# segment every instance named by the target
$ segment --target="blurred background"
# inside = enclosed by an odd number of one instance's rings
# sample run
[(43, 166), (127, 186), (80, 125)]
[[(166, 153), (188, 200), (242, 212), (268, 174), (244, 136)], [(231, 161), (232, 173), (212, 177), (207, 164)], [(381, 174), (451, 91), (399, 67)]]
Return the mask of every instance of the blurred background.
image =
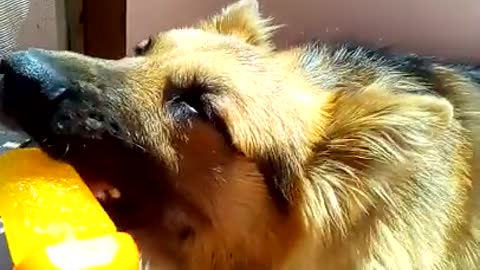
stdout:
[[(276, 34), (275, 41), (279, 47), (286, 47), (304, 40), (315, 38), (326, 41), (336, 41), (349, 40), (365, 42), (375, 46), (388, 46), (399, 52), (410, 52), (476, 63), (480, 63), (480, 1), (476, 0), (341, 0), (259, 0), (262, 11), (265, 15), (275, 17), (275, 22), (287, 25)], [(151, 34), (180, 26), (188, 26), (206, 16), (218, 11), (227, 4), (233, 1), (219, 0), (0, 0), (0, 57), (12, 50), (33, 47), (62, 50), (70, 50), (104, 58), (116, 59), (132, 54), (134, 45)], [(4, 127), (0, 127), (0, 150), (15, 146), (27, 140), (20, 135), (9, 131)]]
[[(266, 15), (275, 17), (276, 22), (288, 25), (279, 31), (276, 37), (277, 43), (281, 48), (308, 38), (319, 38), (326, 41), (333, 40), (349, 40), (364, 41), (381, 46), (391, 46), (397, 50), (450, 58), (461, 58), (468, 61), (480, 62), (480, 0), (438, 1), (434, 0), (259, 0), (261, 8)], [(199, 19), (215, 12), (233, 0), (91, 0), (0, 0), (11, 4), (29, 2), (29, 11), (18, 35), (18, 45), (22, 48), (31, 46), (54, 49), (68, 49), (102, 57), (119, 58), (131, 53), (134, 45), (152, 33), (180, 26), (190, 25)], [(0, 25), (13, 24), (0, 19)]]

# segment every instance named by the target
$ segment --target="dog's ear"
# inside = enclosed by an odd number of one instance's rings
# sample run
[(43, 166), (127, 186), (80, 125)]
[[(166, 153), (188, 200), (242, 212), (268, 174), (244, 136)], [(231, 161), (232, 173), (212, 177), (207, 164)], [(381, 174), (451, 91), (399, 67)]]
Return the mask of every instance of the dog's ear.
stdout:
[(241, 0), (224, 8), (221, 13), (214, 16), (200, 23), (199, 28), (221, 34), (235, 36), (253, 45), (259, 46), (272, 47), (271, 39), (273, 32), (281, 26), (272, 25), (272, 17), (265, 18), (260, 14), (259, 7), (257, 0)]
[(329, 154), (334, 153), (338, 156), (343, 156), (337, 153), (349, 153), (345, 156), (354, 156), (357, 161), (351, 163), (357, 166), (373, 167), (364, 163), (378, 162), (384, 164), (392, 164), (406, 161), (413, 155), (423, 155), (427, 151), (446, 138), (446, 134), (450, 134), (451, 141), (458, 137), (451, 128), (454, 123), (454, 109), (452, 104), (443, 97), (435, 96), (425, 93), (421, 94), (409, 93), (395, 93), (387, 92), (381, 88), (370, 87), (356, 93), (346, 93), (338, 99), (337, 112), (333, 116), (336, 121), (331, 125), (328, 137), (333, 138), (329, 142)]

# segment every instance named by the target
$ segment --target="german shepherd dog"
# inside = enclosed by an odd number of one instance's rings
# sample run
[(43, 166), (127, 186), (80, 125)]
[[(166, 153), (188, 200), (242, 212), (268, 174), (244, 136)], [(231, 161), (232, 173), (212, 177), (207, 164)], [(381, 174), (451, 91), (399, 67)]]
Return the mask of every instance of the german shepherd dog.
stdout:
[(193, 26), (159, 33), (138, 44), (135, 56), (117, 60), (98, 59), (74, 53), (33, 49), (15, 52), (2, 61), (1, 71), (4, 75), (3, 111), (38, 143), (45, 152), (74, 166), (96, 194), (106, 194), (113, 188), (121, 194), (120, 198), (103, 196), (104, 205), (120, 229), (132, 234), (141, 248), (143, 269), (174, 270), (261, 270), (378, 269), (467, 270), (480, 268), (480, 208), (477, 149), (480, 133), (480, 77), (479, 68), (461, 64), (447, 64), (413, 55), (401, 56), (379, 50), (350, 45), (330, 45), (314, 42), (284, 50), (276, 49), (270, 39), (276, 27), (270, 18), (261, 17), (256, 0), (241, 0)]

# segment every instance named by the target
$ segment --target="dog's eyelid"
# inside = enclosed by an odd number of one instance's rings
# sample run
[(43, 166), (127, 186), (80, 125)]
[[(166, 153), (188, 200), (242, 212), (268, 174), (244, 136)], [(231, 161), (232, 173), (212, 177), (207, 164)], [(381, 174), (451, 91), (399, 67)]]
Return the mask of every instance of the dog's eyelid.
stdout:
[(190, 106), (191, 105), (185, 102), (182, 102), (187, 106), (188, 106), (189, 109), (192, 113), (199, 114), (199, 110), (198, 112), (197, 108)]
[(182, 94), (178, 96), (178, 100), (190, 107), (191, 110), (195, 112), (199, 115), (202, 116), (206, 116), (205, 113), (205, 107), (206, 105), (202, 96), (203, 95), (201, 91), (191, 90), (190, 91), (186, 91), (182, 93)]
[(215, 129), (220, 132), (227, 142), (231, 144), (232, 140), (228, 131), (227, 125), (221, 117), (217, 113), (208, 97), (210, 92), (204, 89), (184, 89), (178, 90), (176, 91), (181, 91), (167, 101), (168, 107), (173, 110), (173, 114), (184, 119), (184, 117), (198, 117), (212, 124)]
[(144, 55), (151, 49), (154, 42), (154, 38), (151, 36), (147, 37), (149, 38), (143, 40), (136, 45), (134, 49), (135, 55), (139, 56), (143, 56)]

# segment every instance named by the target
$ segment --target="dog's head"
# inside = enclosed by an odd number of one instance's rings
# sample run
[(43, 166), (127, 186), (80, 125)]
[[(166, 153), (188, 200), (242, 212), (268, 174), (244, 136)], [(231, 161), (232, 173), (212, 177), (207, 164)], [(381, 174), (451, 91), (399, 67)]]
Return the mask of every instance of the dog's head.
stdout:
[(136, 56), (115, 61), (93, 58), (69, 52), (59, 52), (34, 49), (14, 53), (3, 61), (1, 71), (6, 75), (2, 101), (5, 112), (36, 140), (46, 152), (73, 165), (92, 187), (101, 180), (120, 190), (121, 198), (105, 205), (121, 228), (131, 231), (137, 239), (145, 256), (152, 264), (169, 266), (173, 269), (237, 269), (268, 268), (279, 263), (294, 246), (302, 228), (302, 218), (296, 205), (302, 195), (298, 179), (302, 178), (302, 165), (308, 154), (308, 145), (319, 136), (323, 120), (314, 112), (322, 106), (323, 99), (308, 92), (309, 87), (299, 80), (288, 59), (274, 51), (270, 36), (275, 27), (259, 14), (256, 0), (242, 0), (224, 9), (221, 14), (205, 20), (191, 28), (177, 29), (158, 34), (140, 43), (136, 49)]

